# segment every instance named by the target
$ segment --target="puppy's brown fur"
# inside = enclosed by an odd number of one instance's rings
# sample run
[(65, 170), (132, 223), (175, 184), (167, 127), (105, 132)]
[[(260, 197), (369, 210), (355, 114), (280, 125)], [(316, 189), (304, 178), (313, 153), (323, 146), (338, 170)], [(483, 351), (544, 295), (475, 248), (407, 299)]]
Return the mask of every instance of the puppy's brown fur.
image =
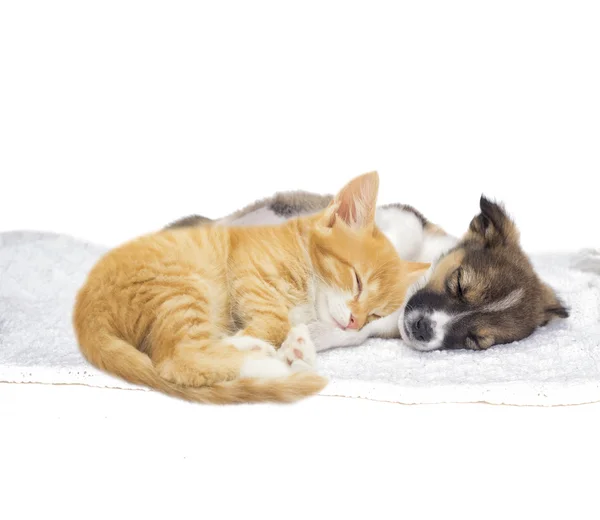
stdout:
[[(496, 344), (508, 343), (522, 339), (530, 335), (539, 327), (556, 318), (566, 318), (570, 314), (552, 289), (538, 277), (531, 262), (520, 246), (518, 229), (501, 205), (482, 197), (480, 203), (481, 213), (471, 220), (469, 229), (457, 246), (446, 254), (434, 265), (426, 283), (407, 300), (403, 332), (416, 349), (429, 350), (427, 342), (411, 341), (416, 336), (425, 332), (418, 328), (437, 312), (452, 318), (446, 327), (444, 336), (438, 348), (459, 348), (484, 349)], [(434, 335), (428, 340), (429, 344), (442, 339)]]

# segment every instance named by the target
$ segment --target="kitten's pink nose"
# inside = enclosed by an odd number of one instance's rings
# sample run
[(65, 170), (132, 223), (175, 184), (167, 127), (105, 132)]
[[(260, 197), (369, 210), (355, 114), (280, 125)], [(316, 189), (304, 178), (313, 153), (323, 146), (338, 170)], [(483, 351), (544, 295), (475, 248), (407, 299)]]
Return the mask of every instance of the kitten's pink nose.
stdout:
[(356, 319), (352, 313), (350, 316), (350, 318), (348, 324), (346, 328), (349, 329), (357, 329), (358, 327), (358, 323)]

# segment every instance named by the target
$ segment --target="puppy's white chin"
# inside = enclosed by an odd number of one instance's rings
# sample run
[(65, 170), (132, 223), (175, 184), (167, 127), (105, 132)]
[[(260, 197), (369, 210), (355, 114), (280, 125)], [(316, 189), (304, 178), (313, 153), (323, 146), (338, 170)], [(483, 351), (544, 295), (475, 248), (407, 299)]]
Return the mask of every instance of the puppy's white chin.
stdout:
[(439, 348), (437, 345), (426, 344), (412, 341), (407, 341), (405, 340), (408, 346), (413, 349), (419, 351), (424, 352), (428, 352), (436, 350)]

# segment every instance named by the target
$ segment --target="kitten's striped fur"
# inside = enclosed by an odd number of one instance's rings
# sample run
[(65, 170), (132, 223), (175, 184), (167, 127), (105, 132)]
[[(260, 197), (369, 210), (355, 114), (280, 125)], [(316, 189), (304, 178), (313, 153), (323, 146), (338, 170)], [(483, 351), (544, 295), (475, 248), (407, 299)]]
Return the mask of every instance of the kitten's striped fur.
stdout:
[(386, 236), (374, 224), (379, 177), (374, 171), (350, 181), (323, 211), (274, 226), (243, 227), (201, 226), (170, 229), (136, 239), (107, 253), (92, 270), (78, 295), (74, 311), (74, 326), (82, 352), (91, 363), (130, 382), (143, 385), (189, 400), (217, 403), (257, 401), (292, 401), (319, 391), (327, 381), (311, 369), (312, 351), (304, 322), (317, 320), (349, 329), (359, 329), (376, 316), (385, 316), (399, 308), (409, 285), (426, 270), (428, 264), (403, 262)]

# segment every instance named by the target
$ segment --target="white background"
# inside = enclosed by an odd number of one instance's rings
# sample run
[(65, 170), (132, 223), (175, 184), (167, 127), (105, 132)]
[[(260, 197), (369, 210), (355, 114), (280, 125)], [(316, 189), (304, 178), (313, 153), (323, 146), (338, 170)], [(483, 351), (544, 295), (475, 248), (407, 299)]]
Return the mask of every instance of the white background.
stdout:
[(590, 185), (600, 172), (600, 23), (598, 2), (511, 1), (435, 2), (192, 2), (72, 1), (33, 2), (25, 1), (0, 3), (0, 169), (3, 197), (0, 206), (0, 229), (31, 228), (65, 232), (110, 245), (159, 227), (184, 214), (198, 212), (215, 218), (277, 190), (302, 188), (322, 192), (335, 191), (352, 176), (375, 169), (381, 174), (381, 202), (408, 201), (454, 233), (464, 232), (483, 192), (504, 202), (521, 227), (524, 245), (531, 251), (596, 247), (597, 191)]
[[(409, 202), (455, 234), (466, 230), (482, 192), (504, 202), (522, 230), (523, 244), (530, 251), (599, 247), (597, 178), (600, 171), (600, 5), (596, 2), (557, 1), (449, 2), (163, 2), (118, 0), (33, 2), (24, 0), (0, 2), (0, 230), (37, 229), (65, 232), (111, 246), (192, 212), (216, 218), (277, 190), (300, 189), (331, 193), (355, 175), (375, 169), (381, 174), (380, 202)], [(46, 507), (40, 496), (61, 497), (83, 518), (112, 500), (95, 478), (124, 492), (126, 481), (136, 485), (128, 499), (144, 511), (158, 501), (198, 517), (227, 518), (230, 511), (251, 519), (275, 505), (281, 519), (306, 511), (336, 519), (344, 510), (376, 517), (432, 518), (476, 515), (482, 518), (513, 510), (512, 518), (542, 518), (541, 511), (572, 518), (597, 517), (597, 506), (582, 506), (597, 471), (598, 408), (592, 406), (547, 410), (482, 406), (411, 407), (316, 398), (294, 408), (258, 407), (217, 412), (196, 409), (198, 452), (180, 465), (177, 436), (189, 437), (186, 424), (165, 405), (157, 406), (167, 419), (152, 423), (153, 407), (117, 398), (124, 410), (118, 413), (91, 389), (72, 403), (60, 393), (43, 393), (10, 407), (14, 394), (5, 393), (0, 438), (12, 464), (0, 471), (22, 494), (9, 493), (31, 506)], [(94, 425), (86, 430), (76, 420), (80, 408)], [(135, 423), (137, 405), (146, 419)], [(135, 464), (126, 455), (135, 451)]]

